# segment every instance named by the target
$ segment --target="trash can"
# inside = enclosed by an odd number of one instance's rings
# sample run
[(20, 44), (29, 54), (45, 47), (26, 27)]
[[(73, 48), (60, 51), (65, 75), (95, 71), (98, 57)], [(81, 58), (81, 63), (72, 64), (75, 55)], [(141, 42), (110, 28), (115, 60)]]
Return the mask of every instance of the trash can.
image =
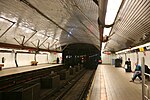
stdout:
[(119, 59), (115, 59), (115, 67), (121, 67), (121, 60)]

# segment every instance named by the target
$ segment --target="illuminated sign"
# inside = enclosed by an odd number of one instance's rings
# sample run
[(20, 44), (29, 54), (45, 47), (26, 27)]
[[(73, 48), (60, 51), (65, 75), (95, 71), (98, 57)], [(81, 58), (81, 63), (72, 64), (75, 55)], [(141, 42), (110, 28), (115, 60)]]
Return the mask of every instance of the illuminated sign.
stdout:
[(144, 48), (142, 47), (138, 49), (140, 50), (138, 51), (143, 52), (144, 50)]

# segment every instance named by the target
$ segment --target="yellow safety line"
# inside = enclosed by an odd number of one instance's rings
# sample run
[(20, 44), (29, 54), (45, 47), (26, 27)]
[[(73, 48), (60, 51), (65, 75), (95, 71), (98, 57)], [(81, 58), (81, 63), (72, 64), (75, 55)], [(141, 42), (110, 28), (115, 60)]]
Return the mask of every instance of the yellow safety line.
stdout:
[(100, 75), (101, 80), (100, 78), (100, 85), (101, 83), (100, 88), (101, 89), (100, 92), (101, 90), (100, 96), (100, 100), (107, 100), (107, 96), (105, 82), (103, 72), (101, 70), (103, 69), (99, 70), (101, 71), (101, 77)]
[(88, 94), (86, 100), (90, 100), (91, 94), (94, 86), (93, 86), (95, 82), (95, 76), (94, 74), (93, 82), (92, 83)]

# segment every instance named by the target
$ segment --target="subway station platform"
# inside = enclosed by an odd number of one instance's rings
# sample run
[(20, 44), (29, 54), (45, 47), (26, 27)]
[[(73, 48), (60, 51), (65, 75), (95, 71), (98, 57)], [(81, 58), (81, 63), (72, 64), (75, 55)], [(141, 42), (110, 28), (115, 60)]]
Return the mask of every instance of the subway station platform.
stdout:
[(99, 65), (97, 69), (94, 77), (93, 82), (89, 91), (89, 93), (87, 99), (88, 100), (142, 100), (142, 84), (139, 80), (138, 78), (134, 81), (136, 82), (128, 82), (130, 81), (133, 74), (134, 73), (126, 73), (124, 69), (120, 67), (118, 68), (115, 67), (111, 65)]
[(62, 65), (63, 64), (40, 64), (36, 66), (26, 66), (18, 67), (14, 68), (4, 69), (0, 71), (0, 77), (11, 75), (16, 74), (27, 72), (37, 70), (48, 68)]

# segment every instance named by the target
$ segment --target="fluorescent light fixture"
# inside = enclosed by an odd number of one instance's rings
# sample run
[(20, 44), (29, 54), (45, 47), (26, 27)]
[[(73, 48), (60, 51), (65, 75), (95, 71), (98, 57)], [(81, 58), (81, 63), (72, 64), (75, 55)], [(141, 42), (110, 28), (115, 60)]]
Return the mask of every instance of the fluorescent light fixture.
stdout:
[(112, 27), (108, 28), (104, 28), (104, 30), (103, 37), (105, 35), (109, 36), (109, 35), (111, 28)]
[(132, 50), (144, 47), (149, 46), (150, 46), (150, 42), (147, 43), (139, 46), (137, 46), (130, 49)]
[(106, 43), (102, 43), (102, 53), (104, 50), (104, 46), (105, 48)]
[(116, 54), (125, 53), (131, 50), (132, 49), (126, 49), (124, 50), (123, 50), (116, 52)]
[(45, 52), (41, 51), (38, 53), (44, 54), (48, 54), (50, 52)]
[(108, 0), (107, 10), (106, 15), (105, 24), (112, 24), (114, 21), (118, 11), (121, 4), (122, 0)]
[(2, 48), (0, 48), (0, 50), (13, 51), (17, 52), (15, 51), (22, 52), (28, 52), (28, 50), (24, 50), (14, 49)]
[(67, 36), (70, 37), (69, 33)]
[[(114, 23), (114, 21), (116, 17), (118, 11), (121, 4), (122, 0), (108, 0), (107, 8), (105, 22), (106, 25), (110, 25), (110, 24)], [(109, 34), (111, 30), (111, 28), (104, 28), (104, 33), (102, 34), (106, 35), (110, 35)], [(102, 51), (104, 49), (103, 47)], [(103, 45), (105, 45), (104, 43)]]
[(147, 43), (139, 46), (134, 47), (130, 49), (127, 49), (116, 52), (116, 54), (123, 53), (125, 53), (131, 50), (133, 50), (138, 49), (143, 47), (150, 46), (150, 42)]
[(30, 52), (27, 50), (19, 50), (15, 49), (16, 52)]
[(8, 50), (12, 51), (13, 49), (1, 48), (0, 49), (1, 50), (7, 50), (10, 51)]

